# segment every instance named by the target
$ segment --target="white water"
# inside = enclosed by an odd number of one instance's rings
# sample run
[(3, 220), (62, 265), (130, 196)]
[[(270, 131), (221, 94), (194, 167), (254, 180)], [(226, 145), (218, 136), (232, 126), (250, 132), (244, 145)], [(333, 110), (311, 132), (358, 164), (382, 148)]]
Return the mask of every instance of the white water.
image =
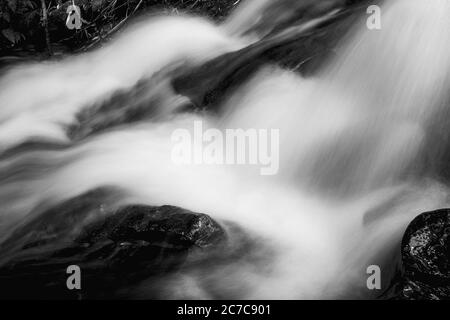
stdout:
[(117, 90), (134, 86), (138, 80), (155, 73), (167, 66), (188, 61), (192, 63), (203, 61), (221, 54), (241, 48), (245, 44), (240, 40), (231, 38), (208, 22), (193, 18), (161, 17), (146, 23), (141, 23), (128, 28), (126, 32), (112, 43), (98, 51), (83, 55), (67, 57), (63, 62), (34, 64), (15, 68), (0, 79), (0, 99), (1, 103), (0, 114), (0, 150), (16, 145), (32, 137), (43, 137), (58, 141), (68, 141), (62, 129), (63, 125), (72, 123), (77, 112), (95, 102), (104, 99)]
[[(263, 266), (237, 263), (210, 269), (194, 271), (172, 279), (166, 289), (168, 297), (209, 298), (212, 290), (220, 291), (224, 296), (242, 298), (311, 298), (370, 297), (377, 294), (367, 291), (365, 268), (371, 264), (379, 264), (388, 275), (392, 270), (388, 260), (408, 222), (421, 212), (447, 206), (447, 188), (427, 179), (418, 179), (410, 169), (421, 153), (427, 130), (450, 85), (450, 3), (445, 0), (398, 0), (383, 7), (383, 29), (375, 32), (366, 30), (364, 21), (342, 47), (335, 60), (313, 79), (304, 79), (291, 72), (267, 66), (248, 83), (237, 90), (225, 104), (226, 114), (220, 118), (202, 118), (211, 126), (222, 128), (279, 128), (281, 132), (280, 174), (275, 177), (261, 177), (256, 169), (213, 166), (176, 166), (170, 161), (172, 132), (178, 128), (189, 127), (201, 116), (174, 116), (159, 123), (140, 123), (96, 136), (65, 151), (39, 151), (3, 160), (0, 164), (0, 172), (5, 172), (20, 162), (33, 173), (9, 177), (0, 187), (2, 233), (12, 228), (45, 199), (47, 206), (80, 194), (98, 186), (115, 185), (126, 189), (129, 195), (122, 203), (170, 204), (209, 214), (216, 219), (233, 221), (261, 238), (274, 250)], [(62, 125), (73, 121), (75, 113), (93, 101), (100, 100), (115, 89), (132, 86), (141, 76), (152, 73), (181, 59), (199, 61), (242, 46), (242, 41), (228, 36), (220, 29), (193, 18), (167, 18), (138, 28), (98, 52), (53, 64), (26, 66), (13, 70), (0, 81), (0, 148), (6, 149), (34, 136), (67, 141)]]

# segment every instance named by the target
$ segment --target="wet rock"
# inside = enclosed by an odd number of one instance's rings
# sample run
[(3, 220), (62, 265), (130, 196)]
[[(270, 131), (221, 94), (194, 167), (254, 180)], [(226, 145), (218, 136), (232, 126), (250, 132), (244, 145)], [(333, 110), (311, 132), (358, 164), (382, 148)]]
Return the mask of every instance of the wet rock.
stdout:
[(83, 230), (83, 234), (76, 240), (79, 243), (95, 243), (106, 240), (112, 240), (116, 242), (127, 241), (136, 241), (159, 242), (163, 243), (167, 246), (178, 247), (184, 248), (185, 247), (195, 246), (203, 248), (213, 245), (223, 234), (221, 227), (207, 215), (194, 213), (177, 207), (169, 206), (156, 207), (140, 206), (131, 206), (120, 209), (110, 217), (103, 219), (98, 223), (92, 225)]
[[(296, 71), (306, 76), (313, 74), (330, 59), (334, 57), (336, 47), (341, 40), (364, 14), (367, 6), (360, 5), (368, 0), (345, 1), (341, 0), (305, 1), (282, 0), (278, 1), (269, 1), (263, 6), (260, 19), (253, 17), (249, 20), (262, 22), (251, 26), (250, 33), (257, 33), (263, 39), (235, 52), (230, 52), (198, 65), (191, 62), (180, 62), (162, 69), (151, 77), (142, 79), (137, 83), (128, 88), (124, 88), (113, 93), (108, 98), (86, 106), (77, 114), (76, 119), (67, 129), (67, 135), (73, 141), (79, 141), (96, 134), (127, 124), (143, 121), (155, 121), (172, 112), (208, 110), (216, 110), (223, 98), (248, 80), (265, 65), (276, 65)], [(342, 13), (327, 17), (326, 13), (338, 8), (344, 9)]]
[(170, 113), (179, 109), (188, 107), (190, 103), (187, 98), (178, 95), (174, 92), (169, 80), (173, 71), (171, 67), (167, 67), (148, 78), (141, 79), (139, 82), (129, 88), (125, 88), (117, 91), (107, 98), (97, 102), (92, 105), (88, 105), (77, 114), (75, 122), (69, 125), (66, 132), (69, 138), (73, 141), (79, 141), (95, 134), (98, 134), (123, 125), (132, 124), (144, 121), (156, 121)]
[(255, 12), (251, 12), (256, 16), (252, 19), (246, 19), (245, 23), (241, 23), (238, 25), (241, 32), (253, 34), (254, 33), (260, 36), (264, 36), (274, 31), (282, 30), (292, 26), (300, 22), (308, 20), (325, 14), (335, 9), (343, 9), (347, 1), (343, 0), (324, 0), (320, 1), (312, 0), (305, 0), (301, 1), (293, 0), (272, 0), (270, 1), (266, 1), (264, 5), (260, 5), (258, 10)]
[[(208, 250), (217, 246), (225, 240), (225, 230), (216, 222), (206, 215), (171, 206), (154, 207), (139, 205), (114, 208), (111, 190), (100, 189), (70, 200), (40, 214), (14, 232), (9, 239), (0, 248), (7, 258), (3, 258), (0, 268), (0, 298), (46, 298), (69, 299), (78, 298), (89, 299), (118, 297), (120, 291), (136, 285), (142, 280), (176, 271), (193, 251), (207, 254)], [(78, 265), (82, 271), (82, 290), (69, 291), (66, 286), (67, 275), (66, 270), (69, 265)]]
[(402, 265), (387, 296), (388, 298), (406, 300), (433, 300), (450, 299), (450, 208), (436, 211), (425, 213), (416, 218), (409, 226), (404, 236), (402, 243)]
[[(269, 19), (263, 21), (270, 21), (269, 34), (251, 45), (235, 52), (231, 52), (215, 58), (201, 65), (189, 66), (174, 77), (172, 84), (176, 92), (189, 98), (195, 108), (201, 109), (215, 110), (226, 96), (248, 80), (265, 65), (277, 65), (297, 72), (305, 76), (309, 76), (318, 72), (335, 54), (336, 49), (341, 40), (347, 35), (366, 12), (367, 6), (363, 5), (367, 0), (358, 0), (346, 2), (342, 12), (328, 16), (324, 14), (344, 2), (340, 1), (327, 1), (322, 6), (317, 6), (317, 1), (309, 1), (295, 6), (298, 10), (290, 11), (288, 17), (273, 21)], [(279, 8), (283, 10), (295, 1), (289, 1)], [(268, 2), (269, 8), (276, 7), (277, 3)], [(273, 13), (273, 9), (268, 9), (269, 16)], [(312, 9), (321, 7), (316, 11)]]

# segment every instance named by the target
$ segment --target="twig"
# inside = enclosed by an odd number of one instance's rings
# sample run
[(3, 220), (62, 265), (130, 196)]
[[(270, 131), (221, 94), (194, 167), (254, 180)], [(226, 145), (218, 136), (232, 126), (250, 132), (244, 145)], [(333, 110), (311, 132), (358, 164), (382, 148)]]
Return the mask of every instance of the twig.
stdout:
[(48, 20), (47, 7), (45, 3), (45, 0), (41, 0), (42, 14), (42, 22), (44, 29), (45, 36), (47, 49), (48, 51), (48, 53), (51, 57), (53, 54), (52, 47), (51, 45), (49, 32), (48, 27)]
[(136, 6), (131, 14), (127, 16), (122, 20), (104, 36), (100, 37), (89, 45), (87, 47), (83, 48), (84, 51), (89, 49), (96, 45), (98, 43), (103, 39), (107, 38), (108, 37), (115, 32), (124, 25), (128, 18), (134, 15), (139, 8), (143, 1), (144, 0), (140, 0), (138, 4)]

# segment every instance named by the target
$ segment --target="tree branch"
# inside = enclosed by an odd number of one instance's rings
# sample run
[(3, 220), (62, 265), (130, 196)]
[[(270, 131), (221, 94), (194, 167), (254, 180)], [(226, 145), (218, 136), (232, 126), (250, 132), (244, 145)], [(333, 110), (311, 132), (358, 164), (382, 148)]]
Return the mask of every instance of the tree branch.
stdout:
[(95, 41), (88, 45), (87, 47), (83, 48), (83, 51), (87, 50), (91, 48), (97, 44), (99, 42), (104, 39), (108, 37), (115, 32), (125, 24), (129, 17), (134, 15), (141, 5), (143, 1), (144, 0), (140, 0), (138, 4), (136, 6), (131, 14), (127, 16), (122, 20), (104, 36), (100, 37)]
[(41, 0), (42, 14), (42, 22), (44, 30), (46, 43), (48, 53), (51, 57), (53, 54), (48, 27), (48, 15), (47, 8), (45, 2), (45, 0)]

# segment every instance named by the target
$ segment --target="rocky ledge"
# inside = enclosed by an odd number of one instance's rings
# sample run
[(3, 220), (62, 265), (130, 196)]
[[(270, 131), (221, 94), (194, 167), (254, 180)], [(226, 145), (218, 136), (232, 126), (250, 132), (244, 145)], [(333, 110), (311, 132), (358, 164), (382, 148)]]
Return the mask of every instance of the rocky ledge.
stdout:
[(445, 300), (450, 299), (450, 208), (436, 211), (424, 213), (418, 217), (411, 223), (407, 229), (402, 242), (402, 263), (391, 287), (385, 295), (388, 299), (409, 300)]

